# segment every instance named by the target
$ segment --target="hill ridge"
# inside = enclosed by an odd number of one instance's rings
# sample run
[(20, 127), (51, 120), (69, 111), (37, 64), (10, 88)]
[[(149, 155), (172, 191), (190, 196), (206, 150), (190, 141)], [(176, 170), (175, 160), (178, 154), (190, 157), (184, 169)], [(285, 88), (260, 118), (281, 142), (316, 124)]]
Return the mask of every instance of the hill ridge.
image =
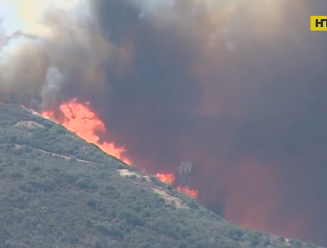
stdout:
[(290, 240), (277, 236), (238, 227), (205, 208), (195, 200), (182, 194), (169, 185), (164, 184), (156, 177), (130, 166), (100, 150), (97, 146), (89, 144), (62, 126), (20, 107), (0, 103), (0, 188), (1, 192), (0, 219), (0, 246), (6, 248), (73, 247), (110, 248), (175, 248), (228, 248), (255, 247), (259, 248), (290, 247), (319, 247), (312, 244), (307, 244), (298, 240)]

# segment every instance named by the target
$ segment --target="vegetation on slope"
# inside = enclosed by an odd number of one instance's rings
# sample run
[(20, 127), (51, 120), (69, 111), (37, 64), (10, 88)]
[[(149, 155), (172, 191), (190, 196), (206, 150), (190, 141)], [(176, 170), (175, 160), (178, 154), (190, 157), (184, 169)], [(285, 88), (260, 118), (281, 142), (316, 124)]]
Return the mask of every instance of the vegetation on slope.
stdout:
[(11, 248), (53, 248), (57, 247), (102, 248), (188, 248), (289, 247), (316, 247), (311, 244), (305, 244), (297, 240), (285, 240), (284, 238), (240, 228), (233, 225), (203, 207), (195, 200), (181, 194), (171, 187), (162, 183), (156, 178), (139, 171), (106, 154), (94, 145), (90, 145), (61, 126), (21, 108), (8, 105), (0, 104), (0, 202), (0, 247)]

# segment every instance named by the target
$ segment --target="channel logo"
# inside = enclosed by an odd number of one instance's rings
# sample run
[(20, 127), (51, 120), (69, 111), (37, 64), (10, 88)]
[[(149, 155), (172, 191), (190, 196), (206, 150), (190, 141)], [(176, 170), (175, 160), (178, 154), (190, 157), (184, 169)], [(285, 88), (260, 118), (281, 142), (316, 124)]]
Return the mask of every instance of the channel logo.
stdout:
[(327, 16), (311, 16), (310, 19), (310, 30), (313, 31), (327, 31)]

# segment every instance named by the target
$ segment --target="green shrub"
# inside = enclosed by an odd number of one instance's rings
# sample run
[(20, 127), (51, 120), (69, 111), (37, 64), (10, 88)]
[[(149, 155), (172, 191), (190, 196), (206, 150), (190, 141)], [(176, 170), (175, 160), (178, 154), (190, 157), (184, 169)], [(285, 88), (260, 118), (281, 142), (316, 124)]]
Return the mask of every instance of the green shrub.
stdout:
[(103, 234), (107, 236), (111, 236), (115, 238), (122, 239), (124, 238), (124, 236), (122, 232), (118, 229), (110, 225), (106, 226), (108, 225), (102, 225), (102, 224), (97, 226), (97, 230), (101, 232)]
[(127, 221), (127, 223), (128, 223), (135, 226), (137, 225), (141, 225), (143, 224), (143, 220), (142, 219), (136, 212), (136, 211), (130, 209), (126, 209), (121, 211), (120, 210), (118, 217)]

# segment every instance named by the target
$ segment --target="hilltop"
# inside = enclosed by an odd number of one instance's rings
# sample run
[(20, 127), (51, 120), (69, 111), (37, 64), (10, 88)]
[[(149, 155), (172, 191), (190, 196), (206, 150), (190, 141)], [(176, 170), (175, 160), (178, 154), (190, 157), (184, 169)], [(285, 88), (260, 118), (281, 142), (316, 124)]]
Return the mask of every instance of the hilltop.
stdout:
[(227, 248), (255, 247), (260, 248), (305, 247), (312, 248), (319, 247), (312, 244), (306, 244), (298, 240), (290, 240), (272, 235), (237, 227), (205, 208), (195, 200), (180, 193), (168, 185), (162, 183), (157, 178), (128, 165), (102, 151), (96, 146), (88, 143), (63, 127), (20, 107), (0, 103), (0, 199), (0, 247), (11, 248), (66, 248), (70, 247), (89, 248)]

